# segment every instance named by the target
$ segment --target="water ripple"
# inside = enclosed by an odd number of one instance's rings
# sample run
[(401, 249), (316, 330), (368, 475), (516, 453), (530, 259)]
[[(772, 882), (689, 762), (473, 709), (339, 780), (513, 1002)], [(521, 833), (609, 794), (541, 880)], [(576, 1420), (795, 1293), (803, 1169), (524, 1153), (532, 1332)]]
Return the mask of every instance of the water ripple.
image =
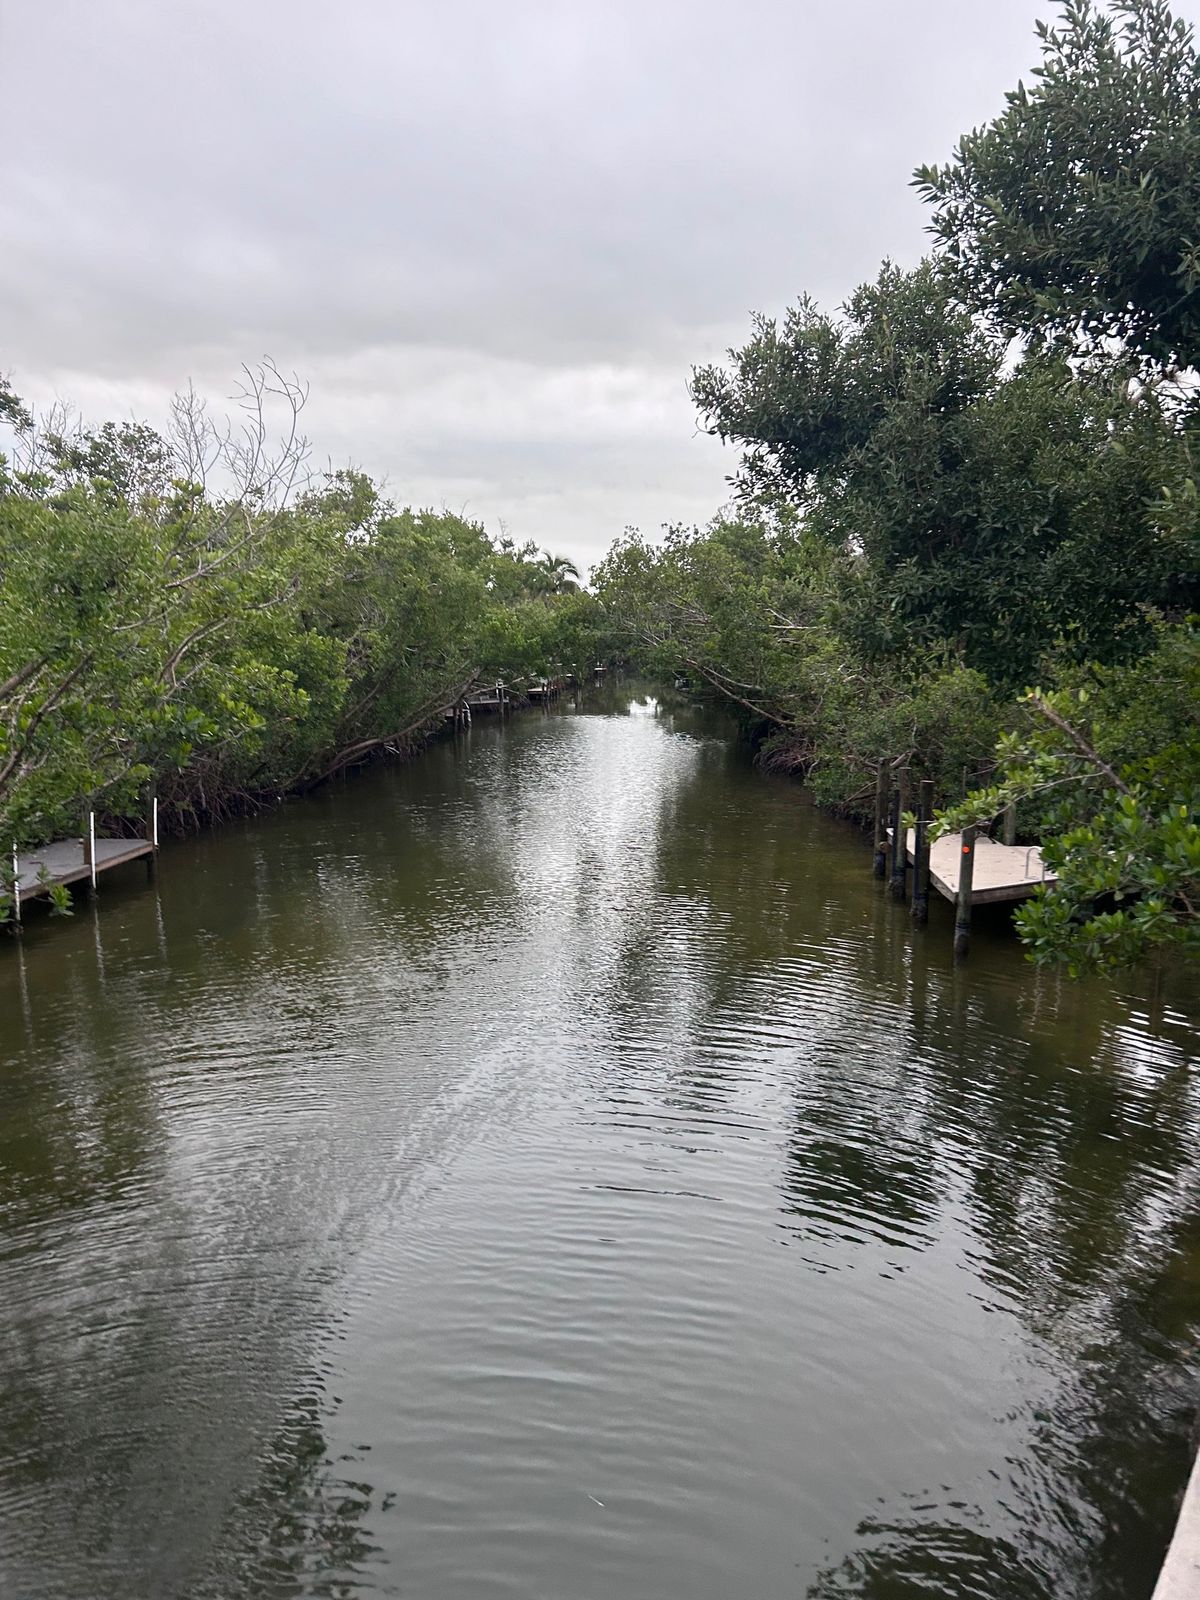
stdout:
[(0, 1540), (4, 1592), (57, 1599), (395, 1594), (657, 1600), (894, 1595), (1113, 1596), (1146, 1591), (1186, 1465), (1200, 1303), (1200, 1128), (1192, 1003), (1170, 974), (1114, 991), (1034, 974), (1000, 926), (981, 925), (969, 967), (954, 968), (941, 906), (921, 937), (870, 880), (863, 843), (788, 785), (764, 778), (694, 712), (645, 699), (601, 713), (528, 717), (167, 855), (156, 892), (113, 887), (98, 918), (33, 928), (0, 970), (4, 1115), (0, 1122)]

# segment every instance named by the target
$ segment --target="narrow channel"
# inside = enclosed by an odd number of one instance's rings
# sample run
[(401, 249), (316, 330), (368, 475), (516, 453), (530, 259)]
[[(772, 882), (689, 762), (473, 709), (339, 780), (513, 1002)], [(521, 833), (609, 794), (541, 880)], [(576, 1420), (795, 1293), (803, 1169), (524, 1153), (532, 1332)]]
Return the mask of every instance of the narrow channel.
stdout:
[(17, 1600), (403, 1595), (423, 1600), (775, 1600), (833, 1596), (1148, 1597), (1188, 1469), (1199, 1367), (1187, 1335), (1200, 1307), (1200, 1081), (1185, 1069), (1198, 1013), (1170, 969), (1102, 985), (1037, 974), (999, 917), (979, 927), (967, 965), (952, 963), (948, 906), (919, 934), (873, 879), (863, 837), (751, 765), (728, 724), (675, 699), (621, 691), (486, 726), (251, 821), (166, 849), (155, 885), (133, 865), (66, 922), (43, 918), (0, 951), (0, 1592)]

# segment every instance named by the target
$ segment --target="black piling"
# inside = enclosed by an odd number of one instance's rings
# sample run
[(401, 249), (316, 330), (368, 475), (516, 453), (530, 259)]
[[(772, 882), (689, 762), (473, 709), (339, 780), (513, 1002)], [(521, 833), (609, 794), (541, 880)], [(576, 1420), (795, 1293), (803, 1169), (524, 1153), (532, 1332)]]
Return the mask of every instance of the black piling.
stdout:
[(1002, 827), (1001, 842), (1006, 846), (1012, 846), (1016, 844), (1017, 822), (1017, 810), (1015, 802), (1010, 802), (1004, 809), (1002, 816)]
[(923, 925), (927, 922), (929, 899), (930, 857), (929, 827), (932, 820), (934, 787), (932, 780), (922, 780), (915, 824), (913, 882), (911, 912), (914, 924)]
[(962, 831), (959, 867), (959, 878), (956, 902), (954, 941), (954, 957), (961, 960), (966, 957), (969, 947), (970, 936), (974, 854), (977, 829), (970, 825)]
[(892, 798), (892, 825), (890, 890), (893, 898), (901, 902), (905, 899), (907, 888), (907, 846), (904, 814), (907, 809), (909, 796), (909, 769), (905, 767), (899, 770)]
[(878, 763), (876, 782), (874, 817), (874, 842), (873, 873), (876, 878), (883, 879), (887, 874), (887, 859), (888, 847), (887, 834), (888, 812), (889, 770), (887, 763), (882, 760)]

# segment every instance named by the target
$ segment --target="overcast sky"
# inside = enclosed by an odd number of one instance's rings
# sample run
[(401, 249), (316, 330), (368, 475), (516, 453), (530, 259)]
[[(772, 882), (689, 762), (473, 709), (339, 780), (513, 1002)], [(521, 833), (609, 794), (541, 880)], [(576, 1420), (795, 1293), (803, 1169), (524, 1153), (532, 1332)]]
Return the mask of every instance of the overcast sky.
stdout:
[(947, 158), (959, 133), (999, 112), (1003, 93), (1037, 61), (1033, 19), (1055, 12), (1047, 0), (672, 0), (344, 0), (340, 6), (303, 0), (0, 0), (0, 367), (33, 402), (71, 398), (92, 422), (135, 415), (161, 422), (168, 394), (189, 380), (223, 403), (242, 363), (267, 354), (312, 384), (305, 424), (319, 461), (351, 462), (384, 479), (396, 501), (450, 506), (589, 564), (625, 526), (705, 521), (723, 500), (734, 456), (698, 432), (686, 389), (689, 369), (745, 339), (752, 311), (778, 312), (805, 290), (834, 306), (886, 256), (911, 264), (925, 249), (923, 210), (908, 181), (915, 164)]

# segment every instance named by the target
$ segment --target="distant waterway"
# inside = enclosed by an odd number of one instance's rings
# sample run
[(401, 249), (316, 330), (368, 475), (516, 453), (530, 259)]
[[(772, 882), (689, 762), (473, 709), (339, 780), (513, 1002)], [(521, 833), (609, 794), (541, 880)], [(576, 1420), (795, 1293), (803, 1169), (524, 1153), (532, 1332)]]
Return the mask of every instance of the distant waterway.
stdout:
[(1032, 970), (1000, 915), (978, 919), (969, 963), (953, 966), (948, 906), (919, 934), (873, 879), (864, 837), (813, 809), (798, 785), (756, 772), (726, 726), (680, 703), (619, 691), (447, 739), (410, 764), (377, 768), (270, 815), (165, 849), (155, 885), (134, 865), (102, 880), (100, 903), (0, 944), (0, 1592), (9, 1600), (257, 1600), (299, 1596), (482, 1600), (779, 1600), (835, 1596), (1138, 1600), (1149, 1595), (1186, 1475), (1200, 1394), (1200, 1112), (1195, 999), (1179, 971), (1079, 984)]

